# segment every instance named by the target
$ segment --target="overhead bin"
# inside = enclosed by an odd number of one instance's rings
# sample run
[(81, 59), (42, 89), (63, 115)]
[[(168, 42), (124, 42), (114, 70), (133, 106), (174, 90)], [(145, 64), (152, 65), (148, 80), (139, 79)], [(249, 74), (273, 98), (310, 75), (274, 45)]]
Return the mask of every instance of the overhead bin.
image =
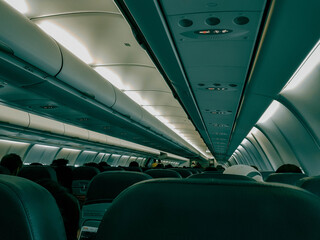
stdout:
[(0, 1), (0, 45), (3, 45), (11, 50), (14, 55), (52, 76), (56, 75), (60, 70), (62, 63), (62, 57), (57, 43), (50, 37), (23, 15), (10, 6), (4, 1)]
[(28, 127), (29, 125), (29, 114), (25, 112), (11, 108), (1, 105), (0, 106), (0, 122), (2, 122), (8, 124), (16, 125), (24, 127)]
[(60, 72), (56, 77), (60, 80), (66, 83), (74, 88), (78, 90), (88, 97), (94, 99), (99, 102), (109, 107), (113, 106), (115, 103), (115, 91), (113, 85), (106, 80), (90, 67), (72, 54), (72, 53), (65, 48), (59, 44), (63, 58), (63, 66)]
[(35, 129), (42, 131), (50, 132), (56, 134), (63, 135), (65, 131), (64, 128), (64, 124), (60, 122), (46, 118), (32, 114), (29, 114), (30, 122), (28, 128)]

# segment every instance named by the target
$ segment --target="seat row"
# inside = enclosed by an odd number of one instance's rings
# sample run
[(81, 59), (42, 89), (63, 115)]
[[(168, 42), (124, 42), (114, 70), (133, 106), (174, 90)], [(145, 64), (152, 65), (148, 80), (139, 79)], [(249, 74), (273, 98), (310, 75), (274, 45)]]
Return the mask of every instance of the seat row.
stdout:
[[(97, 231), (96, 240), (149, 239), (161, 240), (192, 239), (254, 239), (268, 240), (272, 239), (309, 240), (320, 239), (320, 233), (316, 230), (320, 222), (320, 198), (298, 187), (282, 184), (220, 178), (194, 179), (150, 179), (149, 175), (142, 173), (121, 171), (101, 173), (94, 178), (89, 187), (87, 199), (89, 204), (99, 204), (104, 199), (111, 200), (115, 195), (119, 194), (108, 207), (100, 225), (95, 227)], [(0, 197), (1, 224), (0, 239), (9, 239), (66, 240), (61, 216), (52, 196), (41, 186), (23, 178), (4, 175), (0, 175)], [(114, 181), (113, 186), (119, 183), (114, 177), (118, 178), (121, 174), (123, 182), (119, 185), (124, 186), (125, 190), (120, 192), (114, 189), (108, 193), (102, 193), (107, 179)], [(128, 188), (124, 179), (130, 180), (132, 184), (139, 181)]]

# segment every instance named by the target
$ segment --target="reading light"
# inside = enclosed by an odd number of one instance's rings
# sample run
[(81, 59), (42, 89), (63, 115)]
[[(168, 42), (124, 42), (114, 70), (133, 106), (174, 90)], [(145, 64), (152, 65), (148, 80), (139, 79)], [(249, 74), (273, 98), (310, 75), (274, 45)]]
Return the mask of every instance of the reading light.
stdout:
[(93, 62), (93, 60), (89, 53), (87, 49), (76, 37), (72, 36), (72, 34), (67, 31), (59, 26), (51, 22), (47, 21), (42, 21), (38, 23), (38, 25), (42, 30), (52, 37), (71, 52), (85, 63), (89, 64)]
[(5, 0), (5, 2), (6, 2), (14, 8), (23, 14), (27, 13), (29, 10), (28, 6), (25, 0)]
[(59, 108), (56, 106), (52, 105), (48, 105), (46, 106), (41, 106), (41, 108), (50, 110), (51, 109)]

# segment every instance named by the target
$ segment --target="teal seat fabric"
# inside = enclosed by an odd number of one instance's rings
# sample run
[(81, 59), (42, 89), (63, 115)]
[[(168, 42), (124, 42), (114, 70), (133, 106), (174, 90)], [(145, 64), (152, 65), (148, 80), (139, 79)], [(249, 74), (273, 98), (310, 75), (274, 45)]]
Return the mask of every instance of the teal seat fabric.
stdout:
[(66, 235), (63, 220), (55, 200), (48, 191), (39, 185), (27, 179), (14, 176), (0, 175), (0, 227), (0, 240), (66, 240)]
[(296, 185), (296, 182), (300, 179), (306, 177), (307, 177), (307, 175), (302, 173), (272, 173), (264, 180), (267, 182), (275, 182), (288, 184), (292, 185)]
[(151, 240), (183, 240), (187, 239), (202, 240), (212, 239), (217, 240), (232, 240), (236, 239), (257, 240), (282, 240), (286, 239), (295, 240), (313, 240), (320, 239), (320, 233), (318, 229), (320, 222), (320, 198), (300, 188), (283, 184), (248, 181), (215, 180), (211, 179), (186, 179), (174, 180), (154, 179), (133, 185), (119, 195), (105, 214), (98, 230), (96, 240), (123, 240), (128, 239)]
[(176, 171), (175, 171), (168, 169), (150, 169), (144, 172), (154, 178), (182, 178), (182, 176)]
[(98, 226), (104, 214), (110, 206), (113, 200), (124, 190), (130, 186), (138, 182), (145, 180), (151, 179), (151, 177), (145, 173), (125, 171), (111, 171), (101, 173), (93, 178), (88, 188), (86, 199), (84, 204), (82, 208), (82, 214), (80, 222), (80, 226)]

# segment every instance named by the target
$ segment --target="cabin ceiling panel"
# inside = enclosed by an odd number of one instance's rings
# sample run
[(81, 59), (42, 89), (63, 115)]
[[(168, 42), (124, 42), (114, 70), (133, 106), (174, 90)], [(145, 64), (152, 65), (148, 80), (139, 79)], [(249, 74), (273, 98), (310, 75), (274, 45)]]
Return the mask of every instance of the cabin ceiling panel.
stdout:
[(62, 15), (44, 18), (34, 19), (34, 23), (39, 24), (46, 22), (59, 26), (70, 33), (86, 47), (93, 60), (90, 64), (94, 65), (107, 64), (132, 63), (153, 66), (152, 62), (148, 56), (136, 41), (129, 26), (120, 14), (110, 13), (103, 13), (85, 13)]
[(112, 1), (90, 0), (91, 1), (83, 0), (70, 0), (66, 1), (58, 0), (53, 1), (51, 0), (25, 0), (29, 10), (26, 15), (29, 17), (36, 17), (64, 13), (77, 12), (86, 11), (86, 12), (90, 11), (99, 12), (103, 11), (110, 12), (114, 12), (119, 13), (118, 9)]
[(210, 66), (210, 68), (203, 66), (197, 67), (188, 67), (188, 77), (195, 80), (191, 82), (192, 89), (195, 89), (200, 86), (205, 87), (211, 87), (216, 86), (213, 84), (221, 84), (221, 88), (227, 86), (230, 84), (241, 84), (246, 75), (246, 67), (221, 66)]
[(177, 100), (175, 100), (172, 96), (171, 92), (167, 92), (149, 91), (125, 91), (126, 94), (130, 96), (130, 95), (135, 94), (139, 94), (144, 101), (145, 103), (141, 105), (166, 105), (174, 107), (178, 107), (180, 106)]
[[(160, 113), (155, 116), (172, 116), (183, 117), (187, 119), (187, 116), (185, 112), (180, 107), (165, 105), (153, 105), (151, 106), (156, 112)], [(148, 107), (146, 104), (144, 107)], [(191, 122), (190, 125), (192, 125)]]
[(161, 0), (162, 4), (166, 6), (166, 13), (169, 15), (173, 15), (191, 13), (214, 11), (243, 11), (244, 9), (248, 11), (261, 11), (263, 8), (266, 0), (254, 0), (256, 1), (248, 0), (236, 1), (214, 0), (216, 1), (208, 0), (199, 0), (195, 1), (175, 0), (176, 1), (168, 0)]
[[(250, 55), (251, 55), (252, 41), (215, 41), (214, 44), (211, 40), (206, 42), (190, 42), (182, 43), (178, 44), (179, 52), (183, 63), (186, 68), (191, 67), (197, 67), (204, 66), (208, 67), (215, 66), (225, 66), (242, 67), (246, 67), (248, 63)], [(208, 68), (207, 71), (211, 71)], [(185, 71), (188, 73), (188, 70)]]

